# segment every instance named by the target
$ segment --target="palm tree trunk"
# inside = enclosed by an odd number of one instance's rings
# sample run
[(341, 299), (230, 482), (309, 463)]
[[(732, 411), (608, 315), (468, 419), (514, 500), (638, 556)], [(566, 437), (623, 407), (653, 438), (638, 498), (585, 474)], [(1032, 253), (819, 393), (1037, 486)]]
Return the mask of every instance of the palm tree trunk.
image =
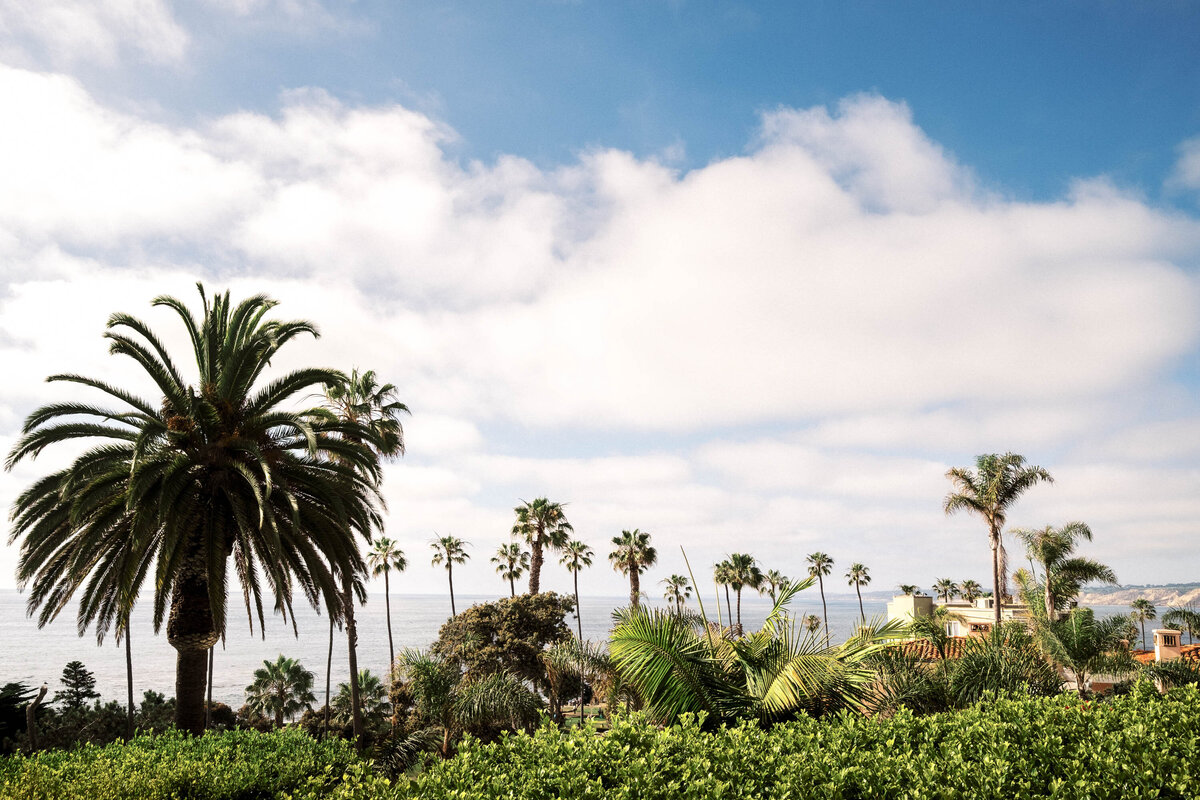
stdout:
[(583, 680), (584, 668), (584, 647), (582, 633), (581, 610), (578, 588), (578, 568), (574, 572), (574, 590), (576, 607), (577, 627), (579, 639), (580, 652), (579, 669), (580, 684), (579, 705), (580, 726), (584, 721), (584, 684)]
[(452, 610), (452, 618), (456, 618), (456, 612), (454, 594), (452, 572), (452, 563), (448, 559), (447, 564), (447, 570), (448, 574), (450, 595)]
[(389, 655), (388, 682), (390, 686), (392, 672), (394, 665), (394, 651), (392, 629), (390, 614), (390, 597), (389, 570), (384, 568), (385, 586), (385, 601), (387, 625), (388, 629)]
[(857, 582), (855, 583), (856, 593), (858, 597), (858, 601), (860, 606), (860, 618), (862, 623), (865, 624), (865, 612), (863, 606), (861, 595), (861, 586)]
[(731, 631), (734, 623), (733, 618), (733, 611), (728, 583), (724, 585), (727, 603), (727, 617)]
[(361, 752), (363, 745), (363, 735), (364, 731), (362, 714), (356, 650), (357, 636), (353, 605), (353, 581), (351, 575), (348, 573), (343, 576), (343, 609), (348, 646), (352, 715), (352, 728), (357, 750)]
[(825, 641), (827, 649), (830, 645), (830, 634), (828, 622), (827, 605), (823, 589), (823, 578), (819, 571), (818, 573), (819, 584), (823, 610), (823, 618), (825, 630)]
[(1048, 567), (1045, 574), (1045, 603), (1048, 622), (1053, 622), (1055, 617), (1055, 604), (1053, 600), (1052, 593), (1050, 575)]
[(126, 741), (133, 738), (135, 729), (134, 718), (134, 700), (133, 677), (130, 633), (129, 629), (130, 623), (127, 615), (124, 633), (125, 641), (127, 676), (127, 724)]
[(999, 532), (993, 528), (991, 535), (991, 539), (994, 594), (993, 600), (994, 614), (994, 627), (999, 627), (1001, 620), (1001, 611), (1002, 601), (999, 556)]
[(512, 571), (510, 570), (509, 574), (510, 588), (510, 598), (515, 598), (515, 583)]
[(329, 642), (326, 677), (325, 698), (324, 728), (323, 735), (327, 735), (330, 723), (330, 703), (331, 673), (334, 642), (334, 628), (335, 622), (332, 613), (330, 619)]
[(736, 590), (737, 604), (737, 632), (740, 636), (742, 632), (742, 623), (740, 615), (741, 607), (741, 601), (742, 587), (741, 586)]
[(630, 601), (631, 607), (636, 608), (640, 607), (640, 576), (636, 565), (631, 564), (629, 573), (630, 575)]
[(542, 530), (540, 526), (537, 531), (531, 542), (531, 554), (530, 571), (529, 592), (532, 596), (538, 594), (540, 589), (540, 573), (544, 562), (542, 535)]
[(180, 730), (200, 736), (204, 732), (205, 716), (204, 709), (208, 651), (219, 638), (214, 625), (209, 598), (208, 586), (202, 558), (192, 557), (183, 568), (173, 593), (171, 610), (167, 626), (167, 642), (177, 651), (175, 724)]
[(212, 700), (212, 685), (215, 648), (215, 644), (208, 650), (207, 689), (207, 698), (205, 712), (205, 729), (208, 730), (211, 726)]

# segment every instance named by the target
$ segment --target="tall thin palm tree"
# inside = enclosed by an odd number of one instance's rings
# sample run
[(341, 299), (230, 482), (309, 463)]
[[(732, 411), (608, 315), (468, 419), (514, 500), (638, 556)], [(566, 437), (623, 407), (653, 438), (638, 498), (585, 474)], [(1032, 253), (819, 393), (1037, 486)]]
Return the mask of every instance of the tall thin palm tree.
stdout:
[(444, 563), (448, 576), (452, 613), (452, 618), (456, 616), (452, 570), (454, 564), (463, 564), (469, 557), (465, 550), (466, 543), (458, 537), (449, 535), (436, 538), (430, 543), (434, 553), (431, 562), (434, 566)]
[(510, 597), (515, 597), (515, 580), (519, 579), (525, 570), (529, 568), (530, 560), (530, 554), (521, 547), (520, 543), (514, 542), (507, 544), (501, 544), (497, 550), (497, 554), (489, 560), (496, 565), (496, 572), (504, 579), (510, 583)]
[(690, 598), (692, 590), (688, 578), (680, 575), (672, 575), (668, 578), (664, 579), (660, 582), (665, 585), (664, 598), (675, 605), (677, 614), (682, 615), (684, 603)]
[[(575, 613), (577, 620), (577, 629), (579, 641), (579, 667), (581, 680), (584, 673), (583, 664), (585, 646), (582, 633), (581, 606), (578, 585), (578, 579), (579, 573), (583, 568), (591, 566), (594, 555), (593, 550), (580, 540), (571, 540), (564, 546), (560, 561), (573, 575), (574, 584)], [(581, 691), (579, 709), (581, 724), (584, 717), (582, 686)]]
[[(732, 566), (727, 559), (714, 565), (714, 580), (718, 585), (723, 587), (725, 591), (727, 607), (726, 608), (729, 628), (732, 630), (734, 625), (733, 608), (730, 591), (730, 587), (732, 583)], [(719, 606), (719, 595), (718, 598), (718, 615), (720, 611)]]
[(515, 508), (516, 520), (512, 529), (512, 535), (526, 542), (530, 547), (531, 552), (529, 594), (538, 594), (540, 589), (540, 577), (545, 558), (544, 549), (560, 550), (565, 545), (574, 529), (566, 518), (562, 503), (553, 503), (543, 497), (530, 502), (524, 502)]
[(762, 585), (763, 574), (752, 555), (743, 553), (732, 553), (728, 559), (729, 569), (729, 583), (734, 590), (737, 600), (737, 609), (736, 628), (739, 634), (743, 631), (740, 614), (742, 591), (745, 586), (757, 590)]
[(853, 563), (845, 575), (848, 581), (848, 585), (854, 586), (857, 595), (860, 608), (860, 619), (865, 625), (865, 613), (862, 601), (861, 592), (861, 587), (870, 584), (871, 580), (869, 569), (860, 563)]
[(774, 604), (778, 590), (788, 585), (789, 579), (777, 570), (773, 569), (764, 573), (761, 590), (766, 592)]
[(374, 576), (382, 574), (385, 582), (385, 602), (389, 649), (389, 661), (388, 676), (392, 673), (394, 667), (395, 659), (390, 611), (390, 571), (403, 572), (407, 567), (407, 561), (404, 552), (391, 540), (385, 537), (381, 537), (376, 540), (372, 549), (367, 556), (367, 563)]
[(1146, 598), (1142, 597), (1134, 600), (1131, 604), (1132, 611), (1131, 616), (1134, 622), (1140, 624), (1141, 630), (1142, 648), (1147, 650), (1147, 642), (1145, 630), (1145, 625), (1146, 621), (1157, 619), (1157, 611), (1154, 605)]
[[(324, 384), (325, 406), (336, 420), (354, 426), (344, 437), (358, 444), (366, 443), (379, 459), (393, 460), (405, 454), (404, 431), (400, 420), (402, 415), (410, 413), (408, 407), (398, 400), (396, 387), (392, 383), (380, 384), (374, 371), (370, 370), (360, 373), (355, 367), (349, 375)], [(357, 650), (358, 635), (354, 610), (355, 596), (353, 574), (343, 571), (341, 575), (344, 626), (347, 634), (348, 656), (352, 702), (352, 727), (357, 747), (362, 747), (364, 728), (359, 697)], [(370, 540), (369, 531), (364, 534)]]
[(620, 536), (613, 537), (612, 543), (616, 548), (608, 555), (614, 569), (629, 577), (630, 583), (630, 605), (637, 608), (640, 603), (640, 574), (657, 562), (657, 550), (650, 545), (650, 533), (634, 529), (633, 531), (623, 530)]
[[(202, 315), (198, 318), (177, 298), (159, 297), (152, 304), (175, 312), (190, 342), (196, 380), (186, 381), (161, 339), (144, 322), (124, 313), (111, 316), (106, 334), (112, 354), (131, 359), (157, 388), (155, 399), (147, 400), (115, 385), (79, 375), (55, 375), (50, 379), (87, 387), (120, 402), (120, 410), (74, 401), (51, 404), (32, 413), (7, 461), (8, 468), (59, 443), (83, 444), (85, 450), (63, 469), (35, 482), (14, 503), (12, 537), (22, 540), (18, 584), (31, 587), (30, 607), (52, 617), (78, 586), (91, 554), (112, 552), (111, 537), (124, 535), (122, 547), (134, 555), (127, 574), (135, 576), (139, 564), (154, 564), (154, 622), (156, 630), (166, 623), (168, 642), (176, 649), (176, 725), (195, 734), (204, 730), (208, 651), (225, 630), (230, 572), (240, 584), (251, 628), (255, 615), (263, 625), (263, 595), (287, 618), (296, 587), (311, 604), (338, 602), (337, 573), (363, 568), (354, 535), (367, 536), (380, 525), (379, 466), (368, 429), (321, 415), (319, 409), (294, 409), (297, 396), (343, 377), (332, 369), (301, 369), (266, 381), (266, 370), (286, 344), (317, 331), (311, 323), (268, 319), (275, 302), (259, 294), (234, 306), (228, 293), (209, 299), (201, 287)], [(133, 598), (119, 596), (113, 608), (119, 620)], [(141, 584), (132, 576), (117, 581), (127, 590)]]
[(277, 727), (282, 727), (286, 719), (310, 707), (316, 699), (312, 692), (314, 676), (297, 661), (280, 654), (275, 662), (264, 660), (263, 666), (255, 671), (253, 682), (246, 687), (247, 703), (251, 709), (266, 716), (272, 716)]
[(1111, 584), (1118, 582), (1112, 569), (1094, 560), (1073, 555), (1078, 540), (1092, 541), (1092, 533), (1089, 527), (1081, 522), (1071, 522), (1059, 528), (1048, 526), (1037, 530), (1019, 529), (1009, 531), (1025, 544), (1030, 562), (1040, 564), (1042, 568), (1043, 598), (1047, 618), (1053, 622), (1059, 609), (1065, 608), (1071, 599), (1076, 596), (1085, 584), (1095, 581)]
[(976, 468), (952, 468), (946, 474), (952, 485), (952, 492), (946, 496), (943, 506), (947, 516), (962, 510), (980, 516), (988, 526), (991, 547), (994, 595), (994, 625), (1000, 625), (1002, 607), (1007, 590), (1007, 572), (1003, 551), (1002, 531), (1009, 510), (1023, 493), (1040, 482), (1054, 482), (1050, 472), (1039, 466), (1028, 466), (1023, 456), (1011, 453), (1001, 454), (986, 454), (976, 457)]
[(1194, 637), (1200, 630), (1200, 611), (1189, 607), (1171, 607), (1162, 617), (1163, 624), (1170, 627), (1177, 628), (1188, 634), (1190, 644), (1194, 642)]
[(803, 623), (805, 628), (810, 634), (814, 634), (821, 630), (822, 624), (821, 619), (814, 614), (808, 614), (803, 619)]
[(981, 585), (976, 581), (972, 579), (968, 579), (961, 582), (959, 586), (959, 594), (968, 603), (973, 604), (981, 596), (983, 591)]
[(818, 579), (823, 609), (823, 619), (825, 631), (826, 646), (829, 646), (829, 640), (830, 636), (828, 622), (827, 604), (823, 589), (823, 577), (831, 574), (834, 562), (832, 558), (823, 552), (818, 551), (807, 556), (806, 560), (809, 565), (809, 574)]
[(958, 585), (952, 579), (940, 579), (935, 582), (933, 588), (935, 596), (941, 598), (944, 604), (948, 604), (959, 591)]

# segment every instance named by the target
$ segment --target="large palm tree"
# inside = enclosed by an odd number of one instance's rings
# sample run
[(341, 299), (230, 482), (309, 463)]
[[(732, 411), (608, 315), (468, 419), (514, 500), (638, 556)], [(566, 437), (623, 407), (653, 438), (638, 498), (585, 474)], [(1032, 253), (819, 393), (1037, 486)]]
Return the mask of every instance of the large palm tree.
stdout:
[(738, 633), (742, 633), (742, 625), (740, 613), (742, 592), (743, 588), (747, 587), (757, 590), (761, 587), (763, 580), (763, 574), (752, 555), (743, 553), (732, 553), (728, 559), (729, 567), (729, 583), (734, 590), (737, 598), (737, 613), (736, 624)]
[(933, 589), (935, 596), (941, 598), (944, 604), (948, 604), (951, 599), (959, 593), (959, 587), (952, 579), (939, 579), (934, 584)]
[(436, 538), (430, 543), (434, 553), (431, 562), (434, 566), (444, 563), (448, 576), (452, 613), (452, 618), (456, 616), (452, 570), (454, 564), (463, 564), (469, 557), (465, 550), (465, 542), (457, 537), (449, 535)]
[(832, 558), (823, 552), (818, 551), (807, 556), (806, 560), (809, 565), (809, 575), (818, 579), (823, 610), (823, 619), (825, 630), (825, 643), (828, 648), (830, 638), (827, 609), (827, 605), (823, 589), (823, 577), (831, 574), (834, 562)]
[(680, 575), (672, 575), (668, 578), (664, 579), (660, 582), (665, 585), (664, 598), (675, 605), (677, 614), (682, 615), (684, 603), (690, 598), (692, 590), (688, 578)]
[[(177, 650), (176, 725), (195, 734), (204, 728), (208, 652), (225, 630), (231, 570), (241, 588), (251, 628), (256, 615), (262, 626), (264, 594), (284, 617), (291, 616), (295, 588), (313, 605), (338, 603), (337, 573), (363, 568), (354, 535), (367, 535), (380, 524), (379, 468), (370, 430), (308, 409), (295, 410), (295, 397), (343, 377), (334, 370), (307, 368), (264, 381), (268, 366), (286, 344), (303, 335), (317, 335), (312, 323), (266, 319), (275, 302), (260, 294), (233, 306), (228, 293), (209, 299), (201, 287), (202, 315), (199, 319), (178, 299), (159, 296), (153, 305), (170, 309), (181, 320), (194, 360), (194, 377), (189, 382), (151, 327), (126, 313), (111, 316), (106, 334), (111, 353), (133, 360), (159, 393), (150, 401), (112, 384), (79, 375), (54, 375), (50, 379), (87, 387), (121, 403), (118, 410), (72, 400), (33, 411), (7, 461), (8, 468), (59, 443), (81, 444), (86, 449), (66, 467), (32, 484), (14, 503), (12, 535), (21, 542), (18, 584), (31, 587), (30, 608), (55, 614), (69, 599), (95, 554), (106, 552), (118, 535), (132, 557), (115, 584), (129, 591), (110, 604), (96, 602), (126, 620), (140, 565), (154, 564), (154, 625), (166, 624), (168, 642)], [(85, 587), (85, 604), (93, 592), (93, 583)]]
[(1030, 562), (1040, 564), (1042, 569), (1043, 599), (1047, 617), (1053, 621), (1058, 610), (1066, 607), (1070, 600), (1076, 596), (1084, 585), (1094, 581), (1114, 584), (1118, 581), (1112, 569), (1094, 560), (1073, 555), (1078, 540), (1092, 541), (1092, 533), (1089, 527), (1081, 522), (1071, 522), (1059, 528), (1051, 526), (1035, 530), (1017, 529), (1010, 532), (1025, 544)]
[(630, 606), (637, 607), (640, 603), (640, 574), (657, 562), (657, 551), (650, 543), (650, 533), (634, 529), (633, 531), (623, 530), (620, 536), (613, 537), (612, 543), (616, 548), (608, 555), (614, 569), (629, 577), (630, 583)]
[(390, 675), (394, 665), (395, 659), (390, 611), (390, 571), (403, 572), (407, 567), (407, 561), (404, 552), (391, 540), (385, 537), (381, 537), (376, 540), (372, 549), (367, 556), (367, 563), (375, 576), (382, 574), (385, 581), (385, 602), (389, 649), (389, 663), (388, 674)]
[(1140, 624), (1142, 644), (1142, 649), (1147, 649), (1147, 641), (1145, 633), (1145, 625), (1146, 621), (1157, 619), (1157, 611), (1154, 605), (1146, 598), (1142, 597), (1134, 600), (1131, 604), (1132, 611), (1131, 616), (1134, 622)]
[(574, 528), (566, 519), (562, 504), (550, 502), (547, 498), (537, 498), (531, 502), (524, 502), (515, 508), (516, 520), (512, 529), (512, 535), (526, 542), (530, 547), (531, 555), (529, 589), (529, 594), (538, 594), (540, 590), (540, 576), (545, 557), (544, 549), (560, 550), (566, 544)]
[(973, 604), (981, 596), (983, 591), (981, 585), (976, 581), (972, 579), (968, 579), (961, 582), (959, 586), (959, 594), (968, 603)]
[(845, 575), (848, 581), (848, 585), (854, 586), (857, 595), (860, 608), (860, 619), (865, 624), (865, 613), (862, 601), (861, 592), (861, 587), (870, 584), (871, 580), (869, 569), (860, 563), (853, 563)]
[(247, 703), (251, 709), (266, 716), (274, 717), (276, 727), (282, 727), (286, 718), (290, 718), (304, 709), (310, 708), (316, 698), (312, 692), (314, 676), (297, 661), (280, 654), (275, 662), (264, 660), (263, 666), (255, 671), (253, 682), (246, 687)]
[[(377, 676), (368, 669), (362, 669), (358, 676), (361, 707), (364, 717), (369, 719), (388, 715), (390, 708), (388, 686)], [(340, 683), (338, 687), (339, 691), (332, 701), (334, 710), (340, 725), (350, 720), (352, 705), (351, 688), (349, 683)]]
[(985, 454), (977, 457), (975, 470), (968, 468), (953, 468), (946, 473), (952, 484), (952, 492), (944, 499), (944, 512), (949, 515), (963, 510), (980, 516), (987, 523), (992, 553), (994, 624), (999, 626), (1004, 598), (1007, 593), (1007, 570), (1004, 561), (1002, 533), (1009, 509), (1025, 491), (1040, 482), (1053, 482), (1051, 475), (1043, 467), (1026, 465), (1025, 457), (1012, 453), (1000, 454)]
[(759, 591), (767, 593), (774, 604), (778, 591), (788, 583), (789, 579), (777, 570), (773, 569), (766, 572), (763, 577), (762, 585)]
[[(584, 641), (582, 634), (581, 606), (578, 588), (578, 575), (583, 568), (591, 566), (594, 555), (593, 550), (580, 540), (571, 540), (564, 546), (560, 561), (573, 574), (574, 584), (575, 614), (577, 621), (577, 629), (579, 641), (580, 673), (581, 679), (584, 671), (582, 661), (585, 648)], [(581, 724), (584, 716), (581, 687), (581, 697), (579, 707)]]
[[(409, 409), (397, 399), (397, 389), (392, 383), (380, 384), (374, 371), (370, 370), (360, 373), (355, 367), (350, 374), (325, 384), (324, 389), (326, 407), (334, 419), (354, 427), (345, 436), (354, 443), (366, 443), (379, 458), (394, 459), (404, 455), (405, 449), (404, 432), (400, 419), (401, 415), (409, 413)], [(344, 626), (347, 634), (348, 656), (352, 702), (352, 728), (358, 747), (362, 746), (364, 729), (359, 699), (357, 649), (357, 629), (354, 611), (355, 595), (354, 588), (355, 576), (344, 570), (341, 575)], [(368, 434), (365, 439), (358, 431), (364, 431)], [(369, 541), (369, 531), (365, 533)]]
[(514, 542), (506, 544), (501, 544), (497, 550), (497, 554), (489, 560), (496, 565), (496, 572), (504, 579), (510, 583), (510, 597), (515, 597), (515, 580), (519, 579), (525, 570), (529, 568), (530, 560), (530, 554), (521, 547), (520, 543)]

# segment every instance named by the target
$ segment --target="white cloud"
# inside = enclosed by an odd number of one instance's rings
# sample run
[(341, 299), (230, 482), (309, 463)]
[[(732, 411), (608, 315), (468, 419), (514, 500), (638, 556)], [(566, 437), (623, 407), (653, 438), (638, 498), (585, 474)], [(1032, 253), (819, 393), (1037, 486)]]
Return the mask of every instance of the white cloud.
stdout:
[(137, 59), (160, 64), (175, 64), (182, 60), (189, 44), (189, 36), (175, 19), (168, 3), (163, 0), (0, 0), (0, 57), (9, 62), (26, 63), (44, 60), (60, 68), (90, 63), (110, 67), (126, 54), (133, 54)]
[(1200, 136), (1183, 142), (1179, 147), (1179, 157), (1172, 174), (1167, 184), (1190, 189), (1200, 189)]

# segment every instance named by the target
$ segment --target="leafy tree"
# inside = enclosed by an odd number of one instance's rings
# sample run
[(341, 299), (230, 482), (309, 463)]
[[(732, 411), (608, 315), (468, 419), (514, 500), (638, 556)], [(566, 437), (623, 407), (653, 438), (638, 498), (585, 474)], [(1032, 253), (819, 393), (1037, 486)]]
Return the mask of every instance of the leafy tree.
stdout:
[(636, 607), (640, 602), (640, 574), (657, 562), (657, 551), (650, 543), (650, 533), (634, 529), (633, 531), (623, 530), (620, 536), (613, 537), (612, 543), (616, 548), (608, 555), (614, 569), (627, 576), (630, 581), (630, 605)]
[(673, 575), (661, 581), (665, 586), (664, 598), (676, 605), (676, 614), (682, 614), (684, 604), (691, 596), (691, 587), (687, 577), (679, 575)]
[(314, 675), (294, 659), (281, 655), (273, 662), (264, 660), (263, 666), (255, 671), (253, 682), (246, 687), (247, 705), (256, 712), (274, 718), (275, 726), (282, 727), (286, 718), (290, 718), (311, 706), (316, 699), (312, 692)]
[(871, 578), (868, 568), (860, 563), (854, 563), (850, 568), (845, 575), (849, 585), (854, 586), (860, 607), (860, 620), (865, 623), (865, 612), (863, 606), (861, 595), (861, 587), (870, 584)]
[(1154, 620), (1157, 616), (1157, 611), (1154, 605), (1146, 598), (1142, 597), (1134, 600), (1131, 604), (1132, 611), (1131, 616), (1134, 622), (1140, 624), (1141, 630), (1142, 645), (1143, 649), (1147, 649), (1147, 642), (1145, 630), (1145, 625), (1146, 621)]
[(959, 586), (959, 594), (968, 603), (973, 604), (982, 594), (982, 588), (978, 582), (972, 579), (968, 579), (961, 582)]
[(942, 599), (943, 603), (949, 603), (953, 597), (959, 593), (959, 587), (952, 579), (940, 579), (934, 583), (933, 589), (936, 596)]
[(531, 553), (529, 594), (537, 594), (540, 589), (540, 577), (545, 557), (544, 549), (558, 550), (565, 546), (574, 528), (566, 519), (562, 504), (550, 502), (547, 498), (537, 498), (531, 502), (524, 502), (514, 509), (516, 520), (512, 529), (512, 535), (520, 539), (530, 546)]
[(572, 599), (552, 592), (544, 592), (475, 605), (442, 625), (437, 639), (430, 648), (431, 654), (453, 665), (472, 679), (487, 675), (506, 673), (514, 675), (544, 692), (548, 692), (544, 665), (540, 656), (545, 649), (571, 638), (565, 619), (574, 607)]
[[(347, 426), (342, 437), (353, 444), (367, 446), (376, 458), (375, 472), (364, 473), (365, 464), (353, 465), (378, 487), (381, 476), (377, 468), (378, 459), (397, 459), (405, 454), (404, 430), (399, 419), (410, 410), (397, 399), (397, 388), (391, 383), (380, 384), (373, 370), (360, 373), (355, 367), (349, 376), (340, 375), (324, 384), (325, 410), (336, 422)], [(360, 601), (365, 601), (365, 593), (357, 593), (357, 574), (363, 570), (362, 563), (354, 563), (347, 569), (341, 569), (341, 619), (347, 635), (348, 658), (353, 714), (352, 722), (355, 739), (360, 749), (364, 731), (359, 696), (357, 650), (358, 635), (354, 609), (356, 594)], [(372, 530), (361, 525), (353, 526), (369, 541)], [(390, 647), (390, 599), (388, 599), (389, 641)]]
[[(84, 606), (118, 621), (126, 617), (142, 567), (155, 566), (154, 622), (157, 630), (165, 621), (168, 641), (177, 650), (177, 726), (192, 733), (202, 732), (208, 651), (225, 630), (230, 568), (241, 586), (252, 626), (254, 613), (263, 625), (263, 594), (269, 594), (274, 606), (290, 616), (294, 588), (313, 604), (338, 602), (335, 572), (362, 568), (352, 532), (368, 532), (379, 524), (378, 459), (370, 448), (355, 442), (359, 428), (321, 416), (316, 409), (293, 409), (293, 398), (314, 387), (339, 380), (341, 374), (329, 369), (301, 369), (264, 383), (263, 373), (288, 342), (317, 332), (311, 323), (267, 320), (274, 302), (260, 294), (234, 306), (227, 293), (209, 300), (201, 288), (203, 315), (198, 320), (177, 298), (158, 297), (153, 305), (171, 309), (184, 325), (199, 379), (187, 383), (160, 339), (144, 322), (123, 313), (110, 317), (107, 334), (111, 353), (132, 359), (161, 393), (147, 401), (117, 386), (80, 375), (54, 375), (50, 379), (88, 387), (121, 402), (121, 411), (74, 401), (49, 405), (32, 413), (7, 462), (8, 469), (54, 445), (79, 442), (88, 447), (65, 468), (40, 479), (20, 495), (14, 506), (13, 537), (22, 541), (18, 583), (32, 586), (29, 609), (43, 607), (42, 622), (54, 616), (93, 567), (117, 570), (120, 578), (99, 585), (125, 588), (106, 601), (85, 589)], [(119, 537), (132, 558), (96, 565), (90, 559), (118, 554), (105, 537)]]
[(768, 571), (764, 575), (760, 592), (765, 592), (774, 604), (778, 591), (788, 583), (789, 579), (777, 570), (773, 569)]
[[(581, 570), (592, 565), (594, 553), (586, 544), (578, 540), (571, 540), (564, 546), (560, 562), (572, 573), (574, 581), (574, 599), (579, 641), (579, 653), (582, 658), (583, 639), (582, 631), (581, 608), (578, 587), (578, 575)], [(582, 723), (583, 715), (583, 703), (580, 702), (580, 718)], [(583, 666), (579, 665), (579, 676), (583, 675)]]
[(829, 632), (827, 606), (823, 588), (823, 577), (831, 574), (834, 560), (826, 554), (818, 551), (807, 556), (806, 560), (809, 565), (809, 576), (817, 578), (819, 586), (823, 610), (823, 621), (825, 629), (825, 645), (829, 647)]
[(1011, 532), (1025, 544), (1031, 565), (1036, 562), (1042, 566), (1043, 603), (1048, 617), (1053, 618), (1057, 611), (1066, 607), (1071, 599), (1076, 596), (1085, 584), (1095, 581), (1112, 584), (1116, 584), (1116, 576), (1110, 568), (1093, 560), (1072, 555), (1078, 540), (1092, 541), (1092, 533), (1089, 527), (1081, 522), (1070, 522), (1060, 528), (1049, 526), (1036, 530), (1017, 529)]
[(1189, 638), (1189, 643), (1193, 643), (1195, 635), (1200, 631), (1200, 612), (1193, 608), (1183, 607), (1171, 607), (1162, 617), (1163, 624), (1170, 627), (1179, 629), (1182, 633), (1186, 633)]
[(469, 557), (465, 550), (465, 542), (457, 537), (448, 535), (437, 538), (430, 543), (434, 553), (431, 562), (434, 566), (444, 563), (448, 576), (452, 613), (452, 617), (456, 616), (452, 570), (454, 564), (463, 564)]
[(1007, 519), (1007, 512), (1023, 493), (1039, 482), (1054, 482), (1048, 471), (1038, 466), (1027, 466), (1024, 457), (1013, 453), (1000, 454), (985, 454), (977, 457), (975, 471), (968, 468), (953, 468), (946, 473), (952, 484), (952, 492), (946, 496), (943, 506), (947, 516), (962, 510), (980, 516), (988, 526), (992, 555), (994, 598), (994, 627), (1000, 624), (1002, 607), (1007, 590), (1007, 573), (1001, 532)]
[(390, 571), (403, 572), (407, 567), (407, 561), (404, 552), (390, 539), (382, 537), (375, 541), (373, 549), (367, 554), (367, 563), (375, 576), (382, 574), (385, 581), (385, 601), (389, 651), (389, 664), (388, 673), (390, 674), (395, 659), (390, 611)]
[(515, 580), (519, 579), (525, 570), (529, 568), (530, 560), (530, 554), (522, 548), (516, 541), (508, 544), (501, 544), (497, 550), (497, 554), (490, 559), (492, 564), (496, 564), (496, 572), (504, 579), (510, 583), (510, 597), (515, 597)]
[(0, 755), (14, 751), (13, 743), (18, 733), (24, 728), (25, 720), (25, 708), (33, 699), (36, 693), (24, 683), (10, 682), (0, 688)]
[(82, 662), (75, 660), (70, 662), (64, 667), (61, 678), (61, 682), (64, 687), (63, 691), (56, 693), (53, 702), (61, 702), (66, 710), (77, 709), (87, 706), (90, 700), (101, 697), (95, 690), (96, 681), (93, 673), (87, 669)]

